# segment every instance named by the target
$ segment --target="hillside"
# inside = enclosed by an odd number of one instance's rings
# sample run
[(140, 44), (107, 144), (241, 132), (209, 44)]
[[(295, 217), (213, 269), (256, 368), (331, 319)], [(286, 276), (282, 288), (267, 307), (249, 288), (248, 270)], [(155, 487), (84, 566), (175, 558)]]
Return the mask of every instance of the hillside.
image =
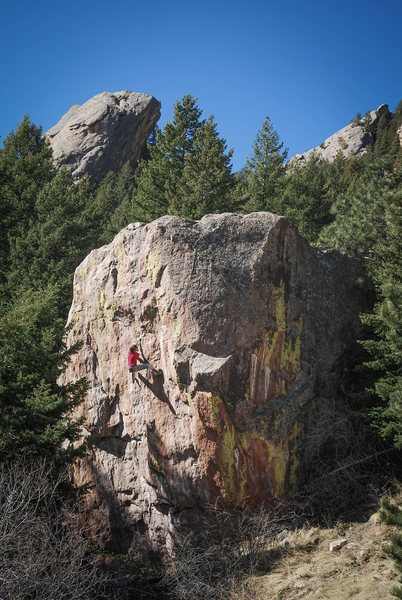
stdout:
[[(314, 598), (318, 600), (376, 600), (390, 597), (391, 589), (395, 586), (396, 572), (393, 562), (384, 552), (390, 532), (390, 528), (380, 523), (377, 512), (373, 514), (368, 521), (361, 523), (340, 524), (334, 527), (322, 528), (305, 528), (281, 535), (282, 542), (273, 543), (270, 551), (277, 556), (269, 573), (255, 578), (248, 582), (253, 592), (253, 597), (262, 600), (294, 600), (302, 598)], [(346, 545), (339, 550), (330, 552), (330, 543), (338, 539), (346, 540)]]

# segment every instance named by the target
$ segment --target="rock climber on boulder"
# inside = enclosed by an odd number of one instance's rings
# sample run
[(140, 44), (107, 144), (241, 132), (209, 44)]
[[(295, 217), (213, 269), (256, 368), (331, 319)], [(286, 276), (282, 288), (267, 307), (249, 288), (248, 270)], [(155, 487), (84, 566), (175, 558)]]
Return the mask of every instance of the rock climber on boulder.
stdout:
[(134, 344), (130, 346), (128, 353), (128, 368), (132, 375), (132, 379), (133, 383), (137, 381), (135, 377), (135, 373), (139, 371), (146, 369), (157, 375), (160, 372), (152, 366), (144, 357), (141, 358), (138, 345)]

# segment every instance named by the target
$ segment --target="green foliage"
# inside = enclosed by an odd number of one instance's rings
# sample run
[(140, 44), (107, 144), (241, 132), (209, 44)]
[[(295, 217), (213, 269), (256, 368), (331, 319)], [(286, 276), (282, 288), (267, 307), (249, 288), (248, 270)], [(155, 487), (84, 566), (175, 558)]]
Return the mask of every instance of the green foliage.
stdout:
[(11, 133), (5, 138), (3, 147), (0, 152), (0, 285), (4, 283), (9, 267), (9, 253), (11, 241), (17, 236), (24, 236), (28, 230), (32, 221), (35, 217), (35, 207), (37, 195), (46, 183), (50, 182), (54, 175), (54, 171), (51, 160), (51, 151), (48, 143), (42, 136), (41, 128), (37, 127), (25, 116), (16, 131)]
[(285, 183), (285, 162), (287, 158), (288, 152), (280, 141), (279, 136), (273, 128), (270, 118), (266, 116), (261, 129), (256, 136), (252, 155), (247, 161), (245, 169), (248, 187), (248, 201), (246, 205), (247, 212), (256, 211), (263, 211), (280, 212), (280, 199)]
[(402, 188), (387, 194), (385, 200), (385, 226), (378, 238), (377, 245), (377, 254), (382, 258), (377, 260), (374, 277), (378, 287), (378, 301), (372, 314), (366, 316), (365, 321), (373, 327), (375, 338), (363, 343), (373, 358), (367, 365), (378, 374), (374, 388), (377, 395), (381, 401), (381, 405), (373, 411), (374, 423), (383, 438), (390, 439), (396, 448), (402, 449), (402, 374), (401, 370), (402, 360), (402, 272), (401, 268), (402, 246)]
[[(148, 221), (166, 214), (173, 214), (190, 218), (200, 218), (207, 212), (220, 212), (232, 209), (233, 203), (234, 178), (231, 172), (231, 152), (227, 153), (225, 141), (219, 137), (213, 118), (203, 120), (195, 99), (188, 95), (175, 104), (173, 121), (167, 123), (163, 131), (157, 129), (154, 142), (148, 145), (149, 160), (140, 162), (137, 178), (137, 189), (130, 207), (126, 201), (123, 214), (130, 213), (140, 220)], [(116, 219), (121, 222), (121, 213), (116, 215)]]
[(8, 281), (14, 296), (19, 294), (21, 289), (39, 289), (50, 283), (59, 285), (61, 314), (66, 315), (71, 299), (72, 276), (75, 268), (92, 248), (92, 225), (88, 220), (85, 213), (89, 200), (90, 190), (85, 180), (79, 184), (74, 184), (70, 174), (62, 169), (50, 182), (45, 184), (37, 196), (35, 208), (36, 219), (24, 236), (17, 236), (11, 241), (10, 256), (11, 269)]
[(175, 102), (173, 123), (168, 122), (163, 131), (157, 129), (154, 144), (148, 144), (149, 160), (141, 162), (138, 169), (138, 185), (135, 202), (138, 207), (140, 220), (149, 221), (171, 212), (171, 206), (175, 203), (179, 190), (183, 173), (186, 156), (195, 153), (194, 142), (196, 132), (205, 124), (201, 119), (201, 112), (196, 104), (196, 100), (187, 94), (180, 102)]
[[(397, 530), (391, 537), (391, 542), (387, 549), (387, 553), (394, 559), (397, 570), (400, 575), (399, 578), (399, 583), (402, 584), (402, 510), (401, 506), (391, 501), (387, 498), (383, 498), (380, 514), (383, 521), (389, 525), (394, 526)], [(402, 599), (402, 585), (394, 588), (391, 593), (394, 597)]]
[(87, 254), (93, 241), (92, 224), (85, 217), (85, 208), (91, 193), (88, 183), (74, 184), (67, 171), (56, 172), (52, 165), (50, 147), (38, 128), (25, 117), (15, 133), (8, 135), (0, 154), (0, 195), (2, 206), (0, 229), (2, 233), (2, 275), (0, 282), (2, 301), (0, 308), (0, 459), (9, 460), (19, 454), (36, 457), (45, 455), (60, 464), (71, 461), (78, 451), (71, 444), (78, 439), (80, 422), (70, 417), (70, 411), (82, 400), (85, 387), (83, 381), (67, 387), (57, 381), (74, 348), (67, 352), (63, 344), (64, 326), (71, 297), (72, 274), (79, 261)]
[(292, 220), (298, 227), (299, 231), (311, 242), (316, 242), (322, 228), (332, 221), (331, 208), (331, 198), (327, 191), (327, 175), (324, 164), (316, 156), (312, 156), (303, 167), (294, 169), (288, 176), (278, 205), (280, 213)]
[(361, 113), (357, 111), (354, 117), (351, 121), (350, 123), (353, 125), (360, 125), (361, 122), (363, 118)]
[(102, 181), (98, 187), (87, 201), (84, 211), (84, 219), (92, 232), (92, 248), (105, 243), (109, 243), (115, 234), (130, 223), (140, 220), (143, 215), (136, 202), (136, 180), (134, 171), (129, 164), (125, 164), (119, 173), (110, 172)]
[(398, 139), (397, 139), (395, 127), (389, 117), (383, 114), (380, 118), (376, 128), (376, 138), (374, 148), (374, 156), (379, 157), (395, 153), (395, 147), (394, 142), (400, 143)]
[[(63, 329), (71, 296), (72, 275), (75, 268), (91, 249), (104, 243), (130, 222), (151, 220), (168, 213), (197, 219), (209, 212), (269, 210), (289, 217), (311, 243), (335, 247), (360, 260), (377, 285), (378, 302), (373, 315), (365, 320), (373, 328), (373, 339), (367, 340), (366, 347), (371, 354), (370, 367), (376, 379), (373, 387), (380, 403), (375, 413), (376, 425), (381, 434), (400, 446), (401, 375), (398, 369), (401, 362), (401, 284), (398, 271), (402, 250), (400, 246), (400, 198), (402, 155), (397, 131), (402, 123), (402, 102), (392, 117), (381, 118), (374, 133), (375, 145), (361, 158), (337, 158), (332, 164), (312, 156), (304, 167), (293, 169), (286, 166), (287, 153), (267, 116), (257, 135), (252, 154), (243, 170), (234, 176), (231, 167), (231, 157), (212, 117), (204, 119), (195, 99), (188, 94), (175, 104), (173, 118), (162, 130), (156, 129), (136, 173), (127, 165), (118, 173), (111, 173), (94, 189), (87, 179), (75, 184), (67, 172), (56, 173), (52, 165), (50, 148), (41, 131), (26, 116), (15, 132), (11, 132), (0, 151), (0, 285), (3, 301), (0, 312), (2, 402), (7, 409), (1, 415), (1, 432), (10, 422), (9, 437), (4, 433), (5, 454), (12, 445), (30, 452), (52, 451), (65, 440), (74, 439), (77, 431), (67, 418), (71, 400), (73, 407), (83, 389), (67, 399), (69, 393), (56, 383), (65, 356), (62, 343)], [(28, 353), (20, 352), (26, 338)], [(8, 335), (14, 340), (7, 349)], [(367, 129), (369, 116), (362, 122)], [(35, 438), (33, 423), (38, 429)]]
[(80, 420), (73, 419), (70, 415), (70, 411), (81, 402), (86, 387), (82, 381), (66, 386), (57, 382), (75, 347), (67, 351), (61, 341), (64, 330), (64, 319), (60, 317), (59, 302), (59, 290), (54, 286), (48, 286), (43, 289), (35, 291), (26, 290), (14, 304), (0, 317), (0, 460), (11, 459), (21, 453), (30, 456), (47, 456), (58, 462), (69, 462), (79, 451), (66, 442), (74, 442), (79, 436)]
[(397, 182), (390, 169), (389, 162), (384, 159), (377, 159), (376, 161), (365, 164), (362, 174), (352, 180), (346, 192), (342, 193), (336, 198), (331, 207), (331, 212), (334, 218), (333, 222), (324, 228), (319, 237), (319, 241), (322, 245), (338, 249), (366, 264), (370, 273), (373, 269), (373, 262), (376, 257), (375, 245), (381, 236), (385, 226), (384, 217), (384, 210), (385, 198), (389, 190), (395, 189)]
[(234, 177), (231, 171), (231, 152), (226, 153), (226, 145), (224, 140), (219, 138), (213, 118), (211, 116), (196, 132), (194, 136), (193, 151), (184, 154), (184, 165), (180, 185), (175, 196), (170, 203), (170, 209), (175, 214), (198, 220), (208, 213), (219, 213), (233, 210)]

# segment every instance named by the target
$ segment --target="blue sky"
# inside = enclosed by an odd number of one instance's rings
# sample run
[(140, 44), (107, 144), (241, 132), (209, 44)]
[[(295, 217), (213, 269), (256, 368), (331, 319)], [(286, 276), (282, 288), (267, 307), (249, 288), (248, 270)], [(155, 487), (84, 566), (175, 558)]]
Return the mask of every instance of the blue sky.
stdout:
[(188, 92), (196, 97), (205, 115), (214, 114), (221, 134), (235, 151), (234, 168), (240, 168), (251, 151), (254, 138), (266, 115), (270, 116), (277, 131), (292, 155), (319, 144), (329, 135), (349, 122), (358, 111), (364, 113), (385, 102), (393, 109), (402, 97), (402, 0), (249, 0), (241, 2), (221, 0), (196, 2), (177, 0), (147, 2), (132, 0), (5, 1), (0, 6), (1, 33), (0, 38), (0, 142), (27, 112), (32, 120), (46, 129), (53, 125), (72, 104), (81, 103), (99, 92), (127, 89), (151, 93), (162, 102), (162, 124), (171, 117), (174, 101)]

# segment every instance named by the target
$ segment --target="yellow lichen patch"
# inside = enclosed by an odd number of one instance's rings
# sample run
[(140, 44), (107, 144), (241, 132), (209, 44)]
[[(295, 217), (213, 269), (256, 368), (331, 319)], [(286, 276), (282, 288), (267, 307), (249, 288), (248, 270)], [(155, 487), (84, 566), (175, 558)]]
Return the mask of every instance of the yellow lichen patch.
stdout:
[(151, 281), (154, 287), (157, 280), (158, 274), (158, 268), (160, 265), (159, 256), (156, 248), (152, 248), (146, 258), (146, 266), (147, 276)]
[(124, 254), (124, 245), (121, 243), (116, 243), (113, 248), (113, 255), (118, 258)]
[(275, 307), (275, 311), (276, 323), (278, 330), (284, 330), (286, 327), (286, 315), (285, 292), (285, 285), (283, 281), (282, 281), (279, 287), (274, 290), (272, 296), (272, 301)]
[(258, 406), (275, 397), (287, 394), (294, 383), (297, 375), (301, 369), (301, 335), (303, 324), (302, 316), (293, 323), (291, 328), (287, 322), (286, 315), (285, 285), (282, 281), (280, 286), (273, 291), (270, 300), (270, 308), (275, 316), (275, 327), (271, 330), (266, 330), (263, 334), (260, 344), (254, 350), (251, 360), (251, 367), (248, 400), (248, 404), (251, 412)]
[(295, 443), (299, 430), (298, 424), (294, 425), (289, 435), (278, 443), (271, 442), (256, 431), (241, 433), (236, 430), (232, 420), (221, 398), (215, 395), (210, 397), (208, 404), (217, 435), (216, 458), (221, 492), (225, 500), (231, 504), (238, 505), (246, 501), (251, 503), (268, 499), (273, 496), (283, 496), (295, 482), (297, 467), (297, 460), (294, 454)]
[(98, 290), (97, 299), (97, 304), (98, 310), (103, 311), (105, 307), (106, 301), (106, 292), (103, 290)]
[(283, 369), (290, 365), (296, 369), (300, 369), (301, 345), (301, 341), (300, 337), (303, 321), (301, 316), (295, 323), (296, 335), (292, 341), (289, 336), (286, 319), (285, 285), (282, 281), (280, 286), (273, 291), (271, 298), (271, 302), (274, 306), (275, 318), (275, 330), (272, 332), (267, 331), (264, 336), (264, 363), (268, 366), (273, 362), (276, 356), (280, 359), (279, 366)]
[(90, 272), (93, 267), (93, 253), (90, 253), (85, 260), (78, 268), (77, 273), (79, 278), (83, 280), (87, 278)]
[(296, 484), (296, 477), (298, 464), (298, 460), (295, 453), (295, 443), (301, 427), (295, 422), (289, 434), (278, 443), (274, 443), (267, 440), (258, 435), (254, 435), (254, 439), (258, 439), (266, 444), (268, 462), (271, 466), (273, 477), (273, 492), (275, 496), (284, 496), (288, 490), (292, 488), (292, 484)]

